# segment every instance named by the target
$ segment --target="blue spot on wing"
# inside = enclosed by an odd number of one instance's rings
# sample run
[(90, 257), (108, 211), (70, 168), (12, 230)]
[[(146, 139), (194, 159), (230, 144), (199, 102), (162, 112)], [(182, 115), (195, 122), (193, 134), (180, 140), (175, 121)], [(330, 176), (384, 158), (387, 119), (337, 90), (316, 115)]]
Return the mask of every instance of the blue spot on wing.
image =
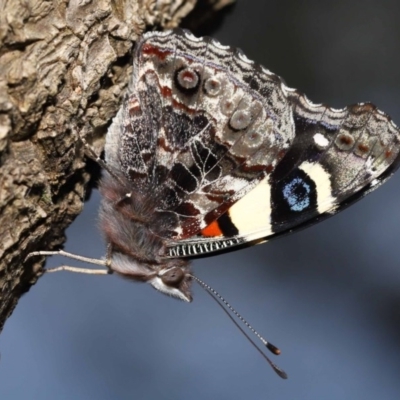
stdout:
[(271, 220), (273, 231), (277, 233), (292, 229), (318, 214), (317, 199), (317, 188), (315, 182), (302, 170), (298, 168), (292, 170), (289, 174), (282, 179), (276, 180), (273, 176), (270, 180), (271, 188)]
[(310, 203), (310, 195), (311, 189), (310, 185), (301, 178), (296, 177), (288, 183), (284, 185), (282, 191), (283, 197), (286, 201), (291, 211), (300, 212), (309, 207)]

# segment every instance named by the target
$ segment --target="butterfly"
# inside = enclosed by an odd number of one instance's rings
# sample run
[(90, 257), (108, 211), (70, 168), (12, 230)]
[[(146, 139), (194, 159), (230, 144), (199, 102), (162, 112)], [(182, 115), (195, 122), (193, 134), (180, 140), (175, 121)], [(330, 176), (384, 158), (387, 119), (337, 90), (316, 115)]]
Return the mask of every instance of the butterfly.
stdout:
[[(95, 260), (62, 252), (56, 253), (108, 267), (102, 273), (113, 272), (135, 281), (146, 282), (161, 292), (187, 302), (192, 301), (191, 285), (194, 279), (208, 290), (214, 291), (192, 274), (189, 263), (192, 258), (260, 243), (320, 221), (337, 213), (375, 189), (387, 180), (399, 166), (400, 131), (390, 118), (370, 103), (362, 103), (336, 109), (320, 104), (313, 104), (301, 93), (286, 86), (281, 78), (247, 58), (240, 50), (225, 46), (210, 38), (197, 38), (187, 31), (176, 30), (164, 32), (150, 32), (143, 35), (137, 44), (134, 55), (133, 75), (125, 98), (107, 133), (105, 148), (105, 160), (98, 160), (105, 170), (99, 186), (102, 197), (100, 227), (108, 247), (106, 260)], [(94, 271), (69, 267), (65, 267), (78, 272)], [(32, 255), (47, 255), (55, 252), (36, 252)], [(268, 344), (269, 349), (278, 354), (273, 345)]]

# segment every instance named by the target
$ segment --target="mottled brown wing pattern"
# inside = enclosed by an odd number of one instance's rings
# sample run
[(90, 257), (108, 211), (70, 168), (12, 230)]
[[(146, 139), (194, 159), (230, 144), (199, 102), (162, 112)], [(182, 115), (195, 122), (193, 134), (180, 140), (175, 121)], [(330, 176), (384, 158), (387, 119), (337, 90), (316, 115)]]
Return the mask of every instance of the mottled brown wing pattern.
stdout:
[[(222, 214), (233, 204), (247, 193), (259, 181), (272, 172), (294, 138), (294, 127), (289, 105), (280, 87), (280, 81), (260, 67), (256, 67), (238, 51), (222, 46), (212, 39), (200, 40), (181, 30), (179, 33), (155, 33), (146, 35), (138, 45), (135, 57), (135, 73), (128, 99), (121, 113), (126, 129), (117, 140), (135, 145), (127, 146), (135, 150), (118, 154), (116, 158), (122, 164), (122, 168), (138, 189), (156, 198), (156, 219), (167, 221), (158, 227), (160, 235), (171, 235), (176, 239), (190, 237)], [(174, 228), (174, 232), (164, 230), (166, 225)]]
[[(190, 237), (222, 214), (233, 204), (247, 193), (266, 175), (271, 173), (289, 145), (293, 137), (293, 124), (287, 103), (281, 91), (280, 82), (261, 68), (256, 67), (239, 52), (210, 41), (207, 48), (206, 61), (202, 63), (202, 95), (201, 110), (207, 123), (210, 134), (198, 135), (179, 152), (166, 185), (175, 200), (180, 187), (188, 188), (188, 182), (192, 181), (191, 192), (186, 191), (180, 199), (179, 205), (169, 202), (164, 203), (164, 212), (178, 216), (180, 229), (177, 238)], [(187, 55), (191, 45), (198, 41), (190, 35), (176, 36), (184, 42), (185, 51), (174, 58), (184, 58), (183, 64), (188, 66), (186, 70), (195, 69)], [(176, 104), (188, 104), (187, 94), (178, 90), (180, 96), (175, 98)], [(277, 102), (273, 107), (269, 103), (273, 99)], [(264, 92), (262, 96), (257, 90), (262, 88)], [(264, 97), (267, 92), (270, 97)]]
[[(250, 225), (240, 220), (240, 227), (218, 230), (223, 237), (242, 239), (271, 237), (333, 214), (364, 195), (384, 181), (399, 165), (399, 130), (386, 115), (370, 104), (359, 104), (339, 110), (309, 102), (304, 95), (286, 86), (281, 78), (249, 60), (238, 50), (222, 45), (210, 38), (196, 38), (188, 32), (180, 31), (147, 33), (138, 43), (134, 58), (134, 75), (127, 98), (116, 120), (126, 128), (108, 135), (107, 157), (118, 164), (139, 193), (152, 199), (154, 212), (149, 223), (153, 232), (173, 243), (195, 241), (203, 235), (199, 232), (216, 221), (227, 226), (227, 220), (243, 208), (248, 193), (260, 185), (267, 187), (257, 193), (269, 193), (264, 199), (257, 199), (265, 202), (265, 228), (254, 233)], [(237, 225), (239, 221), (231, 221), (231, 225)]]
[(282, 87), (292, 105), (296, 135), (289, 149), (272, 174), (251, 192), (236, 203), (221, 217), (196, 237), (170, 244), (169, 256), (190, 256), (222, 250), (253, 241), (259, 242), (288, 233), (324, 219), (340, 211), (366, 195), (386, 181), (400, 165), (400, 136), (399, 129), (388, 116), (369, 103), (352, 105), (340, 110), (321, 105), (311, 104), (303, 94), (283, 86)]

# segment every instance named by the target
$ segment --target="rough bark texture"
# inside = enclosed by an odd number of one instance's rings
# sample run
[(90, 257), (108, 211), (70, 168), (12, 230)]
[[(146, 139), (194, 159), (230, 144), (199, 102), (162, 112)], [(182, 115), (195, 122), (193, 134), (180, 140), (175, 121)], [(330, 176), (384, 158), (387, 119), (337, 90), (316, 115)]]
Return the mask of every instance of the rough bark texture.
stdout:
[[(42, 274), (44, 260), (36, 258), (24, 262), (26, 255), (35, 250), (59, 248), (64, 241), (64, 230), (82, 210), (89, 181), (92, 176), (81, 146), (71, 131), (71, 126), (86, 127), (88, 140), (100, 154), (108, 124), (116, 113), (131, 73), (131, 51), (138, 36), (144, 31), (155, 27), (162, 29), (175, 27), (195, 7), (195, 0), (0, 0), (0, 331), (20, 298)], [(233, 0), (209, 0), (201, 3), (208, 5), (208, 12), (219, 9)]]

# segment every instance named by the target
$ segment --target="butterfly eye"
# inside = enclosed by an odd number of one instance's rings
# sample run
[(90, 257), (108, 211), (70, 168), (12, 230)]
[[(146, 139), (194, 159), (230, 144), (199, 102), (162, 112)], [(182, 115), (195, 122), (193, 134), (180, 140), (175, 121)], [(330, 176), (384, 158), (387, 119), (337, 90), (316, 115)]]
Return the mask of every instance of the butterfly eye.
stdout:
[(164, 284), (169, 286), (176, 287), (181, 283), (185, 275), (181, 268), (177, 267), (174, 267), (169, 269), (161, 275), (161, 279)]

